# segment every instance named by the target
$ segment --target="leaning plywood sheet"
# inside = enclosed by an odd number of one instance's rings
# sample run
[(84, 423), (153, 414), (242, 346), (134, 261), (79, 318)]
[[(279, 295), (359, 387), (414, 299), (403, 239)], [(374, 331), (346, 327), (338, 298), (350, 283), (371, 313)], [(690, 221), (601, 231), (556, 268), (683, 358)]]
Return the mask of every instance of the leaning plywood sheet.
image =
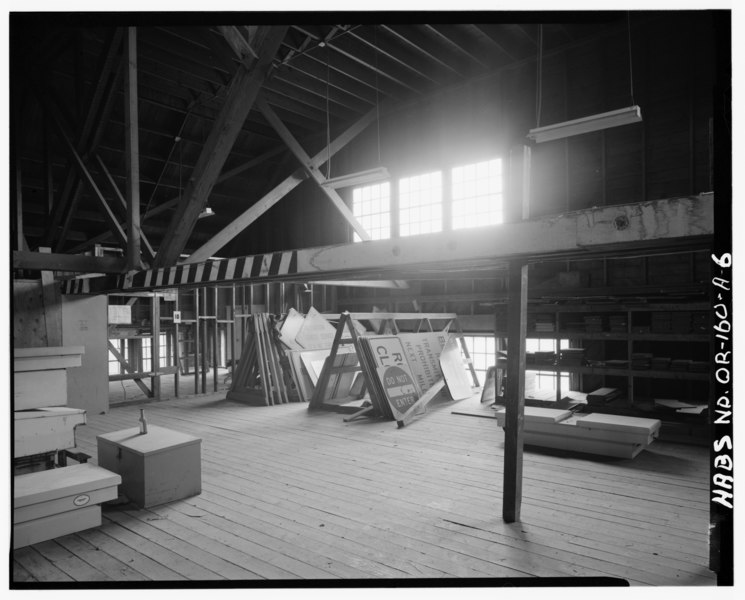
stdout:
[(472, 395), (472, 388), (466, 373), (461, 355), (461, 351), (456, 336), (451, 336), (442, 351), (439, 360), (439, 364), (450, 395), (453, 400), (459, 400), (467, 398)]
[(305, 318), (293, 308), (290, 308), (280, 330), (280, 341), (292, 350), (299, 350), (303, 348), (296, 342), (296, 337), (303, 325)]
[(306, 350), (317, 349), (331, 349), (336, 332), (336, 328), (323, 317), (316, 309), (311, 307), (306, 316), (300, 329), (295, 337), (295, 341)]
[(31, 348), (18, 348), (14, 349), (14, 372), (18, 372), (61, 369), (81, 366), (82, 362), (82, 355), (85, 351), (85, 348), (81, 346), (57, 346), (55, 347)]
[(14, 459), (32, 455), (63, 450), (75, 447), (75, 427), (86, 423), (86, 415), (84, 410), (64, 407), (49, 407), (32, 410), (14, 412)]

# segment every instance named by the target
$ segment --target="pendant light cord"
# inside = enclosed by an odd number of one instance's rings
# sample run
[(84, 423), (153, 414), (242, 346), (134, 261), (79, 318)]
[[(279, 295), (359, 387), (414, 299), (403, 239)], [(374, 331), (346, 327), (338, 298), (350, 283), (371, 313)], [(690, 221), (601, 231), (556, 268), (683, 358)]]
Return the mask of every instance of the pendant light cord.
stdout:
[(328, 43), (326, 47), (326, 112), (327, 120), (326, 124), (327, 158), (326, 178), (331, 179), (331, 158), (330, 147), (331, 143), (330, 134), (330, 106), (329, 101), (330, 89), (330, 77), (329, 54)]
[(537, 77), (536, 114), (536, 127), (540, 127), (542, 103), (542, 69), (543, 47), (543, 25), (539, 23), (537, 73)]
[(377, 26), (373, 25), (374, 33), (375, 57), (375, 94), (376, 116), (377, 136), (378, 166), (381, 166), (381, 148), (380, 125), (379, 95), (378, 70), (378, 56), (377, 33)]
[(635, 104), (634, 96), (633, 75), (633, 64), (632, 55), (631, 36), (630, 15), (630, 11), (627, 11), (627, 27), (628, 43), (629, 65), (629, 75), (630, 87), (631, 105), (634, 106)]

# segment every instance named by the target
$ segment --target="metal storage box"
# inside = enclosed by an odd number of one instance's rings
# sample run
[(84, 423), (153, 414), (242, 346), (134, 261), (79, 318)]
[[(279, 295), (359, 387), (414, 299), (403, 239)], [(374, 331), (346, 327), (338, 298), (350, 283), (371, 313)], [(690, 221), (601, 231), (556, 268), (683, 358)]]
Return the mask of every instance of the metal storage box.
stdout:
[(122, 476), (121, 492), (143, 509), (201, 493), (201, 439), (182, 433), (149, 424), (147, 433), (141, 434), (138, 427), (97, 436), (98, 454), (98, 465)]

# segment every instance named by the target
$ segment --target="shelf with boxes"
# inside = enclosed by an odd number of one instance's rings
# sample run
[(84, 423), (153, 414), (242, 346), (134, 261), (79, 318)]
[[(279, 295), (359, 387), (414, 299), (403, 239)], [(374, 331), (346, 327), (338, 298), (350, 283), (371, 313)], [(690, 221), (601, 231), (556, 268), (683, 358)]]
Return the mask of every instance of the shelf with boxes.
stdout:
[[(528, 310), (527, 339), (554, 340), (553, 349), (527, 353), (526, 360), (528, 370), (556, 374), (557, 401), (566, 392), (567, 380), (562, 384), (562, 374), (570, 374), (570, 389), (588, 393), (600, 388), (618, 389), (622, 393), (613, 398), (612, 405), (595, 407), (600, 410), (617, 408), (625, 412), (647, 412), (656, 399), (673, 399), (691, 406), (703, 406), (708, 404), (712, 392), (710, 367), (711, 341), (709, 306), (700, 302), (674, 303), (596, 303), (535, 305)], [(496, 336), (506, 338), (506, 308), (497, 312)], [(679, 415), (672, 411), (668, 416), (675, 420)], [(704, 419), (706, 411), (702, 409), (697, 415)], [(693, 411), (682, 413), (682, 418), (688, 418)]]

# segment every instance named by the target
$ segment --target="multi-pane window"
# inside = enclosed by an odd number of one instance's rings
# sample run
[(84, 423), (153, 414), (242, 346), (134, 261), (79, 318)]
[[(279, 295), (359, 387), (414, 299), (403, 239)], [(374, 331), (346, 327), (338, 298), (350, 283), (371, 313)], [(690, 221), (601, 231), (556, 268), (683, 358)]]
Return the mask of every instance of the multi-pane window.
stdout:
[[(146, 372), (152, 371), (152, 343), (151, 338), (142, 338), (142, 351), (141, 355), (142, 359), (142, 369)], [(158, 349), (159, 365), (162, 367), (167, 365), (167, 361), (168, 357), (167, 352), (167, 347), (166, 334), (160, 334), (159, 338)]]
[[(108, 369), (109, 375), (117, 375), (122, 373), (122, 365), (109, 349), (108, 358), (108, 363), (109, 367)], [(109, 340), (118, 351), (125, 361), (128, 361), (128, 345), (124, 339), (112, 339)]]
[[(486, 373), (489, 366), (494, 366), (495, 354), (495, 338), (492, 336), (473, 336), (465, 335), (464, 339), (474, 366), (480, 385), (484, 385), (486, 378)], [(469, 375), (470, 382), (470, 373), (466, 364), (466, 369)]]
[[(557, 381), (555, 372), (551, 371), (530, 370), (526, 373), (534, 377), (535, 387), (541, 390), (551, 390), (556, 391)], [(556, 340), (552, 339), (540, 339), (528, 338), (526, 341), (526, 352), (535, 352), (540, 351), (557, 352), (557, 347)], [(569, 373), (560, 373), (560, 380), (561, 390), (566, 391), (570, 390), (570, 384)], [(569, 339), (560, 339), (559, 348), (569, 348)]]
[(440, 171), (399, 179), (399, 229), (401, 237), (441, 231), (443, 227), (442, 204), (442, 175)]
[(502, 223), (503, 219), (502, 209), (503, 195), (502, 162), (499, 158), (454, 168), (452, 172), (452, 229), (460, 229)]
[[(353, 213), (355, 217), (373, 240), (391, 238), (390, 213), (390, 183), (386, 181), (381, 183), (353, 189)], [(362, 240), (355, 232), (354, 242)]]

